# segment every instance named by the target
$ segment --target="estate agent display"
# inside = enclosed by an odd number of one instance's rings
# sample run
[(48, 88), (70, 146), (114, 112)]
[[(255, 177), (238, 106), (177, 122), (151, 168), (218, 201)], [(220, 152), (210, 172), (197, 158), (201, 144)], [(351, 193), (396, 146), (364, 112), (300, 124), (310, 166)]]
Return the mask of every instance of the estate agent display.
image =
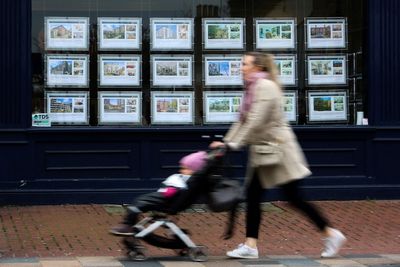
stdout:
[[(255, 17), (249, 31), (244, 18), (202, 18), (200, 26), (196, 27), (194, 18), (176, 17), (155, 17), (143, 22), (142, 17), (98, 17), (94, 20), (97, 25), (88, 17), (44, 17), (44, 40), (46, 52), (44, 56), (44, 81), (46, 105), (41, 112), (46, 109), (53, 124), (89, 124), (88, 97), (96, 97), (95, 105), (91, 112), (96, 114), (98, 125), (177, 124), (222, 124), (234, 122), (241, 104), (243, 81), (241, 70), (243, 53), (246, 49), (246, 38), (255, 49), (273, 54), (281, 85), (285, 87), (283, 108), (289, 122), (293, 124), (299, 123), (299, 102), (307, 101), (305, 110), (307, 123), (345, 123), (349, 122), (348, 99), (348, 55), (344, 52), (347, 48), (347, 17), (304, 17), (304, 40), (297, 35), (298, 26), (296, 17)], [(149, 55), (143, 55), (143, 38), (149, 38)], [(91, 26), (97, 30), (93, 44), (89, 36)], [(150, 110), (150, 119), (142, 120), (144, 110)], [(303, 46), (306, 52), (299, 57), (298, 46)], [(98, 50), (95, 58), (91, 54), (91, 46)], [(97, 82), (90, 81), (94, 72), (97, 76)], [(305, 90), (308, 94), (300, 94), (303, 99), (299, 99), (299, 90)], [(142, 29), (148, 29), (148, 37), (143, 36)], [(195, 106), (201, 109), (198, 113), (194, 113)], [(202, 114), (201, 118), (195, 118), (196, 114)], [(142, 104), (152, 107), (143, 109)], [(143, 69), (144, 63), (150, 69)]]

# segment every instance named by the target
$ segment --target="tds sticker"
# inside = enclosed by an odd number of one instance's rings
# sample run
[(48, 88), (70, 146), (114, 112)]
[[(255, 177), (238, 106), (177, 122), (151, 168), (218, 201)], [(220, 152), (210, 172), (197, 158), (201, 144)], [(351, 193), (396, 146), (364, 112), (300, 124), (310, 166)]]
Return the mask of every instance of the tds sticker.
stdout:
[(38, 113), (36, 114), (32, 114), (32, 126), (35, 127), (51, 127), (51, 123), (49, 115), (46, 113)]

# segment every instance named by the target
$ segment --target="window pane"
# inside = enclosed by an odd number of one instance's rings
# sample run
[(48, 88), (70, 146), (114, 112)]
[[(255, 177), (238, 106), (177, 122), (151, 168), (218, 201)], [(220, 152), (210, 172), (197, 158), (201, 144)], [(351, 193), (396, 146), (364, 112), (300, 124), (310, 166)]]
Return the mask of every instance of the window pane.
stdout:
[[(193, 92), (194, 125), (203, 125), (206, 113), (203, 96), (205, 92), (240, 92), (242, 87), (228, 82), (210, 86), (205, 80), (206, 66), (203, 61), (205, 57), (222, 57), (222, 63), (210, 62), (222, 69), (227, 63), (232, 74), (218, 72), (218, 75), (235, 75), (241, 67), (223, 59), (228, 56), (240, 56), (246, 51), (259, 50), (274, 54), (280, 67), (282, 83), (291, 96), (296, 104), (285, 108), (292, 109), (290, 116), (297, 118), (290, 123), (301, 125), (342, 123), (356, 124), (356, 111), (365, 111), (366, 92), (362, 77), (362, 54), (364, 25), (363, 18), (363, 0), (278, 0), (272, 1), (258, 0), (202, 1), (188, 0), (154, 1), (108, 0), (32, 0), (32, 51), (33, 113), (48, 112), (47, 92), (86, 92), (88, 96), (88, 125), (93, 126), (104, 125), (97, 119), (105, 112), (99, 99), (102, 92), (114, 92), (116, 96), (140, 93), (141, 98), (137, 107), (141, 112), (141, 123), (132, 122), (131, 127), (151, 125), (151, 92), (164, 91), (174, 91)], [(155, 56), (192, 56), (192, 85), (154, 86), (151, 58)], [(308, 97), (319, 91), (336, 93), (345, 90), (346, 119), (334, 121), (334, 112), (326, 114), (327, 118), (317, 122), (310, 121), (309, 115), (314, 115)], [(154, 28), (166, 42), (175, 36), (182, 38), (193, 38), (192, 48), (152, 49), (151, 19), (166, 18), (171, 20), (164, 25), (158, 24)], [(207, 49), (205, 45), (215, 43), (214, 36), (223, 36), (227, 34), (228, 42), (220, 49)], [(192, 33), (187, 27), (174, 24), (176, 17), (193, 19)], [(118, 109), (121, 114), (121, 125), (127, 125), (128, 111), (134, 108), (125, 104), (124, 108)], [(189, 75), (183, 64), (176, 63), (176, 76)], [(243, 19), (242, 29), (227, 21), (219, 19)], [(344, 72), (345, 83), (335, 84), (334, 76)], [(241, 49), (229, 48), (237, 38), (242, 38)], [(207, 29), (208, 39), (204, 35), (204, 18), (211, 22)], [(137, 47), (129, 49), (129, 40), (138, 40)], [(99, 47), (99, 42), (104, 39), (112, 48)], [(99, 17), (105, 19), (104, 28), (99, 31)], [(335, 40), (342, 39), (346, 47), (335, 46)], [(85, 25), (75, 20), (88, 19), (87, 31)], [(138, 20), (137, 24), (124, 20), (128, 18)], [(345, 60), (340, 63), (337, 59), (344, 56)], [(340, 26), (335, 20), (344, 21)], [(48, 82), (56, 78), (56, 84)], [(71, 118), (75, 114), (65, 114)], [(86, 34), (88, 43), (85, 48)], [(311, 48), (312, 43), (318, 48)], [(103, 63), (102, 58), (109, 59)]]

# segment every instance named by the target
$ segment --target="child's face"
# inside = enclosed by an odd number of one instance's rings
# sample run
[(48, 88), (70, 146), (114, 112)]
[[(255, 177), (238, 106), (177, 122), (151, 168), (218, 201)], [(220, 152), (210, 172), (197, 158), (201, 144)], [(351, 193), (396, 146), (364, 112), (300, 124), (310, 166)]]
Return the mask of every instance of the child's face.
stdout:
[(192, 175), (193, 173), (193, 171), (185, 166), (183, 165), (180, 166), (180, 171), (178, 171), (182, 174), (187, 175)]

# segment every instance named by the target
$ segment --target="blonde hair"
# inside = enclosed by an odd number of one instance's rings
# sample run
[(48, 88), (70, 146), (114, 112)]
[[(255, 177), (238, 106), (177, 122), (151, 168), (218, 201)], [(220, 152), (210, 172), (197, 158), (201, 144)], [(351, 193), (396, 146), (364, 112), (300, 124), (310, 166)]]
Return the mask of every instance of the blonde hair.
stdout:
[(245, 56), (250, 56), (254, 57), (254, 59), (253, 63), (256, 67), (260, 68), (261, 71), (268, 72), (270, 76), (269, 79), (275, 82), (279, 85), (280, 85), (280, 83), (278, 79), (278, 70), (274, 61), (274, 57), (272, 54), (257, 52), (247, 52), (246, 51)]

